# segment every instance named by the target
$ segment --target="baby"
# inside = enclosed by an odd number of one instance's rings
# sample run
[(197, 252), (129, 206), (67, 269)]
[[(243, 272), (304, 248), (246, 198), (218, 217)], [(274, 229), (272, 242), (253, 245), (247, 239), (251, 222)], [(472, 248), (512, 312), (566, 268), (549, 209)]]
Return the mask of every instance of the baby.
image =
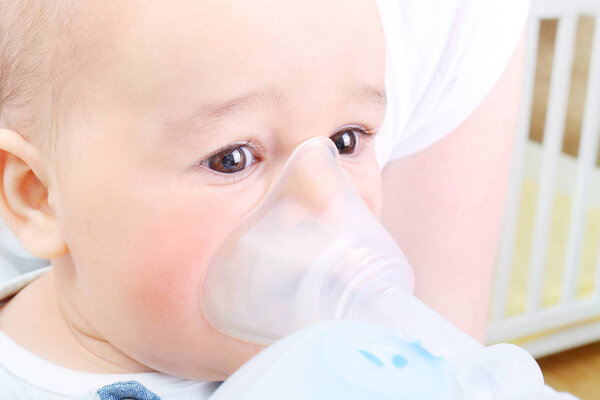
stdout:
[(269, 189), (286, 159), (299, 144), (315, 136), (331, 137), (339, 151), (343, 170), (374, 214), (380, 214), (380, 172), (372, 139), (383, 123), (386, 101), (384, 86), (385, 42), (376, 4), (370, 0), (240, 1), (231, 0), (115, 2), (6, 0), (0, 6), (0, 216), (32, 255), (52, 260), (52, 268), (13, 289), (17, 293), (0, 307), (0, 329), (29, 360), (33, 354), (44, 360), (30, 365), (29, 377), (15, 377), (25, 389), (45, 387), (34, 379), (44, 374), (34, 368), (63, 367), (48, 385), (65, 388), (70, 379), (94, 382), (95, 375), (116, 382), (154, 372), (199, 381), (223, 380), (261, 349), (213, 330), (202, 313), (200, 290), (205, 270), (218, 248)]

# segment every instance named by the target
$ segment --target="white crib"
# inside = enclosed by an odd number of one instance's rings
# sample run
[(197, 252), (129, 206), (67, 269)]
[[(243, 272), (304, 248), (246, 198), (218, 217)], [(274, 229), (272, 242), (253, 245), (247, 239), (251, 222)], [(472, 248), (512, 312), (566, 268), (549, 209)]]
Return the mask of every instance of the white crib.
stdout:
[[(600, 170), (596, 165), (600, 128), (600, 17), (600, 0), (534, 0), (527, 28), (528, 48), (520, 119), (516, 139), (503, 235), (497, 261), (497, 272), (487, 337), (487, 343), (515, 342), (537, 357), (543, 356), (600, 339), (600, 254), (596, 238), (600, 238), (600, 225), (590, 225), (590, 215), (600, 215)], [(580, 15), (594, 16), (595, 20), (586, 97), (578, 156), (572, 157), (561, 153), (578, 19)], [(529, 138), (540, 23), (544, 19), (558, 19), (543, 144), (533, 143)], [(523, 305), (521, 309), (509, 311), (515, 292), (515, 277), (521, 276)], [(547, 305), (548, 269), (550, 264), (559, 266), (552, 271), (557, 298)], [(561, 207), (566, 215), (563, 224), (564, 235), (558, 240), (551, 232), (561, 224), (555, 221)], [(525, 238), (522, 229), (527, 216), (527, 202), (531, 203), (531, 228)], [(530, 244), (526, 256), (516, 263), (523, 240)], [(593, 259), (590, 267), (588, 248), (593, 235)], [(583, 278), (582, 255), (586, 251), (585, 277)], [(532, 187), (535, 199), (531, 200), (526, 194)], [(582, 291), (582, 281), (587, 290)]]

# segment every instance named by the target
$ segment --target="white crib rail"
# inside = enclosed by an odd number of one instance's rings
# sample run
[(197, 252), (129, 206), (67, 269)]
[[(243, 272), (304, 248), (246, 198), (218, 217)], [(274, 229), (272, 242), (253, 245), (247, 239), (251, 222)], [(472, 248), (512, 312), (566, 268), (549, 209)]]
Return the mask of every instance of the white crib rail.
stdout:
[[(595, 272), (594, 280), (594, 284), (593, 297), (596, 298), (600, 298), (600, 257), (598, 257), (596, 261)], [(600, 243), (598, 247), (598, 253), (596, 254), (600, 254)]]
[[(595, 25), (587, 89), (587, 100), (585, 105), (580, 143), (573, 204), (571, 214), (567, 245), (562, 292), (563, 301), (570, 302), (574, 300), (577, 286), (579, 266), (581, 259), (581, 248), (584, 232), (589, 184), (591, 172), (595, 167), (600, 127), (600, 28)], [(600, 282), (596, 281), (596, 289)]]
[(557, 163), (561, 152), (567, 109), (571, 72), (577, 28), (577, 17), (573, 14), (560, 19), (558, 25), (548, 101), (544, 134), (544, 140), (540, 187), (538, 192), (533, 233), (533, 243), (529, 271), (526, 310), (533, 313), (541, 306), (542, 288), (545, 277), (550, 227), (554, 202), (554, 187)]
[[(600, 16), (600, 0), (533, 0), (527, 34), (528, 39), (525, 77), (519, 123), (515, 142), (503, 235), (498, 256), (497, 273), (492, 304), (492, 317), (488, 329), (487, 343), (510, 341), (550, 330), (556, 331), (524, 346), (537, 357), (588, 342), (600, 339), (600, 323), (589, 324), (588, 328), (575, 325), (594, 317), (600, 317), (600, 249), (595, 274), (594, 295), (578, 300), (576, 294), (591, 173), (595, 166), (600, 134), (600, 19), (596, 18), (581, 137), (573, 201), (566, 248), (561, 303), (548, 307), (542, 307), (543, 286), (545, 279), (550, 229), (555, 196), (555, 176), (561, 152), (569, 94), (571, 72), (579, 14)], [(558, 19), (558, 23), (546, 116), (540, 177), (534, 221), (531, 256), (528, 268), (527, 296), (524, 313), (511, 316), (505, 316), (516, 243), (525, 154), (530, 125), (538, 46), (540, 19)], [(559, 330), (573, 324), (572, 332), (578, 331), (570, 336)]]
[(533, 101), (540, 23), (539, 19), (534, 19), (528, 25), (526, 32), (526, 54), (524, 80), (520, 109), (519, 120), (515, 138), (507, 199), (507, 203), (502, 238), (499, 249), (493, 300), (492, 305), (492, 321), (498, 321), (504, 318), (508, 295), (517, 233), (521, 194), (525, 149), (529, 136), (529, 131)]

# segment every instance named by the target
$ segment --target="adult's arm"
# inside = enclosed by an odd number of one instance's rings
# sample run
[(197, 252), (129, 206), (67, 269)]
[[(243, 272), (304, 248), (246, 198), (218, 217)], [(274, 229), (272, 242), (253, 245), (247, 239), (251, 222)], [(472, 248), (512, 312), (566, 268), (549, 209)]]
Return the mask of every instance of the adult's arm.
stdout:
[(382, 221), (403, 249), (415, 271), (415, 293), (417, 297), (478, 340), (483, 341), (487, 322), (493, 274), (507, 187), (512, 146), (519, 104), (524, 56), (524, 41), (522, 37), (505, 70), (492, 90), (469, 118), (442, 140), (415, 154), (390, 162), (383, 170), (383, 202)]

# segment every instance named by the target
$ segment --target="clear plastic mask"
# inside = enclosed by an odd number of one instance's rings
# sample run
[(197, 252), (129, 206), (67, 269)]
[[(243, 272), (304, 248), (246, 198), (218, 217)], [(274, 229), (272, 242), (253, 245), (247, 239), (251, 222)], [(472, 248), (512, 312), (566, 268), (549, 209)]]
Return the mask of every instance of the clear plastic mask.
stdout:
[(400, 283), (407, 292), (413, 292), (413, 273), (403, 253), (378, 221), (346, 178), (339, 164), (338, 150), (329, 138), (317, 137), (303, 143), (292, 153), (277, 181), (258, 206), (245, 219), (220, 249), (207, 270), (202, 289), (204, 313), (210, 324), (216, 329), (230, 336), (261, 344), (267, 344), (299, 329), (323, 321), (340, 318), (363, 283), (373, 275), (387, 271), (396, 277), (390, 281), (396, 286)]
[(277, 182), (263, 200), (221, 247), (207, 270), (202, 289), (202, 307), (208, 322), (216, 329), (232, 337), (259, 344), (269, 344), (298, 330), (325, 321), (346, 319), (371, 322), (389, 329), (419, 343), (437, 357), (441, 357), (451, 365), (461, 386), (471, 394), (468, 399), (495, 399), (528, 400), (540, 398), (543, 380), (539, 367), (529, 354), (516, 346), (503, 344), (485, 347), (457, 328), (412, 295), (414, 280), (413, 272), (403, 253), (349, 183), (339, 165), (337, 148), (327, 138), (313, 138), (299, 146), (288, 160)]

